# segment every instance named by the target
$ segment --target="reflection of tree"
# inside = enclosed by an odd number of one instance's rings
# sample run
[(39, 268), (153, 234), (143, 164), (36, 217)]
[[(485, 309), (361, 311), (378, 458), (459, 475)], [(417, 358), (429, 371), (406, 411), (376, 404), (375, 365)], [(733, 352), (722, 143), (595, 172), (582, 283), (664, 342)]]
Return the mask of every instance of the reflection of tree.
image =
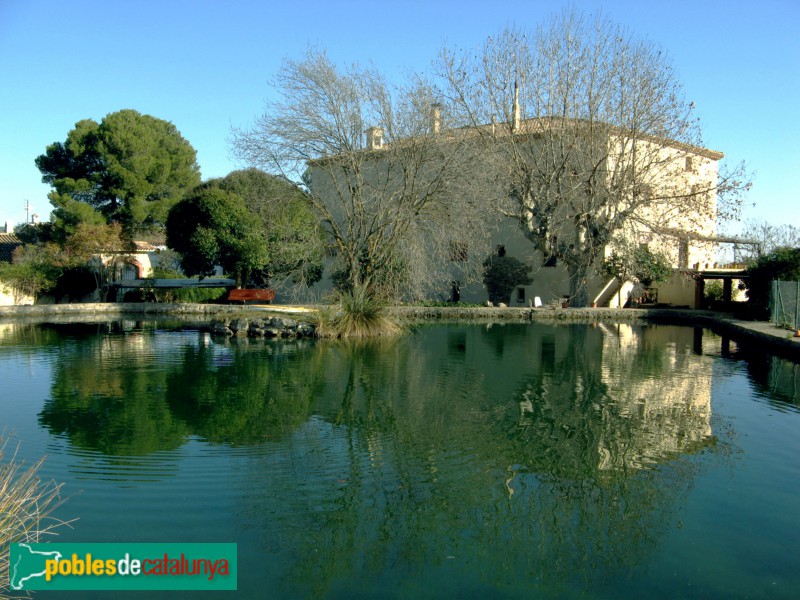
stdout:
[(21, 323), (5, 322), (0, 324), (0, 355), (10, 352), (16, 353), (23, 352), (40, 352), (47, 347), (58, 347), (62, 339), (54, 330), (34, 325)]
[[(164, 369), (152, 368), (154, 357), (149, 351), (149, 343), (154, 338), (143, 333), (87, 336), (78, 343), (67, 344), (62, 348), (55, 365), (50, 397), (40, 413), (40, 422), (54, 433), (68, 436), (73, 444), (81, 448), (99, 451), (108, 455), (139, 456), (160, 450), (173, 449), (182, 445), (189, 431), (185, 425), (173, 417), (164, 394), (166, 375)], [(76, 330), (73, 326), (70, 331), (75, 334)]]
[(70, 336), (81, 335), (80, 343), (63, 344), (55, 364), (51, 394), (40, 415), (40, 422), (55, 433), (68, 436), (74, 445), (109, 455), (141, 456), (158, 451), (179, 448), (191, 434), (202, 436), (213, 442), (222, 442), (234, 445), (249, 444), (282, 435), (307, 419), (319, 380), (312, 350), (301, 343), (242, 343), (225, 346), (216, 345), (206, 335), (195, 332), (167, 334), (139, 328), (123, 333), (117, 330), (99, 336), (83, 327), (69, 327)]
[(140, 455), (178, 446), (191, 434), (229, 445), (260, 445), (247, 458), (241, 493), (248, 505), (235, 511), (248, 536), (256, 536), (272, 572), (298, 596), (350, 595), (358, 590), (378, 596), (386, 587), (417, 580), (423, 595), (449, 582), (448, 596), (503, 589), (511, 595), (571, 596), (593, 587), (602, 577), (634, 566), (658, 544), (699, 467), (685, 454), (709, 443), (709, 357), (691, 354), (693, 336), (672, 328), (571, 326), (508, 324), (502, 326), (422, 327), (415, 335), (359, 343), (321, 342), (215, 341), (201, 333), (114, 332), (64, 345), (56, 356), (52, 394), (39, 418), (52, 430), (68, 436), (75, 445), (107, 453)]
[(762, 393), (773, 405), (777, 410), (786, 410), (785, 403), (800, 405), (800, 365), (787, 359), (761, 352), (747, 355), (747, 367), (750, 378)]
[(244, 340), (239, 343), (235, 343), (226, 349), (232, 354), (222, 364), (214, 366), (216, 346), (184, 346), (180, 369), (171, 372), (167, 379), (167, 395), (172, 413), (186, 423), (193, 434), (202, 436), (212, 442), (236, 445), (247, 445), (282, 437), (308, 419), (312, 404), (321, 387), (318, 356), (309, 342), (258, 342), (251, 344)]
[[(383, 346), (322, 345), (327, 384), (316, 407), (326, 421), (315, 420), (290, 438), (286, 457), (271, 457), (247, 484), (266, 489), (246, 518), (257, 521), (269, 514), (262, 541), (268, 548), (291, 547), (292, 565), (286, 574), (295, 594), (349, 594), (403, 565), (421, 581), (454, 574), (452, 593), (474, 589), (509, 590), (512, 595), (541, 592), (569, 595), (572, 578), (582, 578), (577, 590), (591, 587), (601, 575), (635, 565), (659, 542), (697, 468), (679, 454), (660, 454), (618, 390), (628, 382), (610, 377), (604, 353), (608, 336), (598, 327), (505, 326), (501, 327), (430, 328)], [(652, 358), (649, 373), (667, 387), (678, 376), (672, 360)], [(618, 373), (638, 351), (660, 352), (633, 344), (613, 355)], [(643, 452), (651, 463), (662, 462), (658, 469), (641, 469)], [(314, 452), (299, 452), (309, 438), (315, 440)], [(674, 418), (668, 410), (659, 419)]]

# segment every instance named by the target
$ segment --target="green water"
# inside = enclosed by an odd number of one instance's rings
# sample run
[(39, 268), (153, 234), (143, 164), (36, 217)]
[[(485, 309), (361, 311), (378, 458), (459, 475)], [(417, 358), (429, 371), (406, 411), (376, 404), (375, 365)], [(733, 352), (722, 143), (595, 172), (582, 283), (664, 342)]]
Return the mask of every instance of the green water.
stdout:
[[(702, 329), (665, 326), (597, 325), (429, 325), (396, 339), (351, 345), (331, 342), (226, 340), (163, 323), (126, 322), (84, 325), (7, 325), (0, 327), (0, 426), (13, 431), (26, 458), (48, 455), (42, 474), (62, 482), (67, 499), (57, 516), (79, 520), (59, 533), (59, 542), (236, 542), (239, 556), (239, 589), (228, 598), (794, 598), (800, 596), (800, 366), (759, 351), (751, 353)], [(146, 592), (148, 598), (191, 598), (198, 594)], [(76, 598), (110, 598), (104, 593), (61, 593)]]

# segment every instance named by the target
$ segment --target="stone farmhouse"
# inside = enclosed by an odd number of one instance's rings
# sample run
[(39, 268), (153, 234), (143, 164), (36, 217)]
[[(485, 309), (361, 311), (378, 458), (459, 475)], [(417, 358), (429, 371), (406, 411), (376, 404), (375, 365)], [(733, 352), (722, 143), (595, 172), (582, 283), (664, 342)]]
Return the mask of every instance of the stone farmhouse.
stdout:
[[(646, 159), (658, 167), (651, 169), (645, 185), (638, 183), (638, 191), (664, 200), (643, 203), (640, 209), (625, 221), (616, 238), (604, 247), (606, 257), (613, 251), (615, 244), (644, 245), (651, 251), (664, 253), (673, 268), (673, 274), (669, 281), (645, 289), (631, 281), (620, 281), (602, 276), (599, 266), (603, 259), (596, 259), (589, 272), (587, 287), (589, 302), (597, 306), (618, 306), (634, 299), (677, 306), (698, 307), (702, 304), (703, 273), (715, 270), (718, 240), (716, 236), (718, 165), (724, 155), (720, 152), (639, 133), (632, 143), (624, 131), (610, 126), (603, 129), (601, 142), (605, 156), (601, 169), (608, 179), (624, 171), (622, 160), (633, 164)], [(524, 233), (519, 217), (502, 216), (498, 210), (496, 222), (485, 222), (485, 228), (491, 238), (490, 246), (531, 266), (532, 284), (517, 286), (510, 299), (510, 306), (523, 306), (568, 304), (570, 297), (570, 275), (561, 261), (540, 251)], [(449, 276), (443, 277), (433, 293), (435, 299), (459, 299), (464, 302), (485, 302), (489, 295), (473, 269), (471, 280), (462, 264), (473, 250), (470, 240), (455, 240), (457, 251), (440, 252), (439, 261), (450, 263)], [(521, 120), (516, 105), (510, 125), (511, 136), (536, 137), (549, 128), (577, 129), (583, 126), (579, 121), (564, 122), (545, 118)], [(324, 164), (335, 158), (309, 162), (312, 193), (324, 198), (328, 195), (341, 194), (330, 166)], [(384, 142), (382, 128), (371, 127), (366, 132), (364, 153), (373, 164), (376, 173), (383, 173), (392, 143)], [(430, 127), (432, 134), (447, 136), (449, 132), (441, 127), (440, 110), (435, 108)], [(701, 196), (697, 211), (686, 210), (687, 203), (670, 202), (670, 198)], [(325, 279), (315, 291), (319, 293), (331, 288), (330, 279)], [(479, 250), (484, 253), (473, 264), (480, 263), (486, 256), (486, 245)], [(493, 133), (498, 124), (483, 125)], [(536, 154), (535, 143), (527, 153)], [(575, 231), (564, 238), (581, 234)], [(393, 144), (407, 143), (401, 139)]]

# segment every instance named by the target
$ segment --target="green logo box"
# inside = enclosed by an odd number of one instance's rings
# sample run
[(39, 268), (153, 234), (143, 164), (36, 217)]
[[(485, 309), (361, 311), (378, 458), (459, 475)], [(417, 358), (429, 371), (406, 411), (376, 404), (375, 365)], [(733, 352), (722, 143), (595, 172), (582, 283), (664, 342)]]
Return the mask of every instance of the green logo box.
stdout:
[(232, 543), (17, 543), (11, 545), (9, 551), (9, 588), (14, 591), (21, 590), (237, 590), (237, 545)]

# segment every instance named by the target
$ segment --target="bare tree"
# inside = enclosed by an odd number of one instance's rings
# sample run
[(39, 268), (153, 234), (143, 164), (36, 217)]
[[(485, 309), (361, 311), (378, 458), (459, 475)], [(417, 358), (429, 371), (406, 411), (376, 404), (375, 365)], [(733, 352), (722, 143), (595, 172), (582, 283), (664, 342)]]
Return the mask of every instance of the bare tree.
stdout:
[(744, 258), (756, 258), (759, 253), (770, 253), (779, 248), (800, 248), (800, 228), (787, 224), (775, 226), (762, 219), (749, 219), (744, 221), (744, 225), (741, 238), (757, 242), (757, 247), (749, 246), (744, 246)]
[(677, 77), (664, 54), (653, 42), (638, 40), (623, 29), (600, 17), (591, 21), (567, 11), (531, 36), (509, 28), (474, 52), (444, 50), (437, 65), (447, 95), (458, 110), (457, 117), (463, 125), (471, 125), (487, 147), (485, 170), (495, 172), (497, 184), (513, 202), (507, 215), (517, 219), (526, 235), (543, 254), (563, 261), (569, 273), (573, 306), (587, 304), (587, 278), (594, 273), (607, 245), (620, 235), (687, 242), (687, 238), (705, 239), (714, 235), (716, 219), (737, 216), (741, 192), (749, 186), (743, 164), (728, 173), (717, 174), (717, 162), (723, 154), (704, 149), (693, 104), (685, 100)]
[[(479, 273), (480, 260), (488, 252), (490, 227), (493, 211), (475, 167), (479, 151), (467, 130), (444, 129), (443, 119), (451, 107), (438, 103), (434, 88), (418, 76), (403, 85), (391, 85), (377, 70), (356, 65), (341, 70), (322, 52), (310, 50), (299, 60), (285, 60), (274, 82), (278, 100), (269, 103), (252, 128), (233, 131), (233, 153), (244, 162), (279, 174), (307, 190), (311, 202), (331, 238), (337, 261), (336, 281), (343, 288), (366, 284), (386, 293), (419, 294), (441, 285), (449, 286), (457, 264), (465, 272)], [(459, 261), (447, 260), (455, 253)]]

